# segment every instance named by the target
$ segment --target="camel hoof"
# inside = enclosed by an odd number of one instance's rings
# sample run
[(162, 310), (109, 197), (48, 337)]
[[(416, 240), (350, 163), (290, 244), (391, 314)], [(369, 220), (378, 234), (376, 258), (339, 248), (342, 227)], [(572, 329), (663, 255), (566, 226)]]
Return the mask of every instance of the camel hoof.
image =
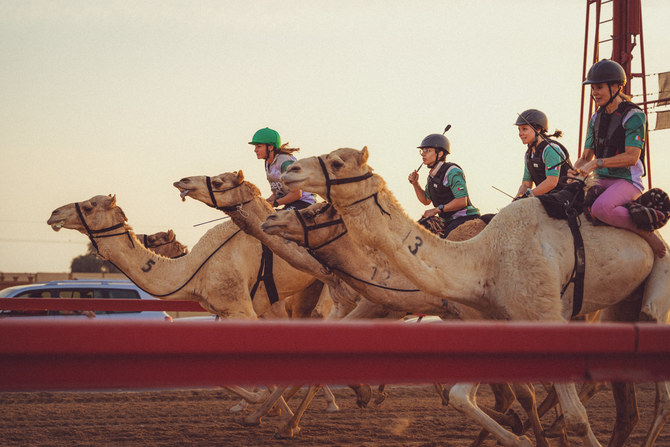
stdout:
[(247, 427), (251, 427), (260, 426), (261, 424), (261, 419), (255, 418), (252, 419), (248, 418), (243, 418), (236, 421), (241, 425)]
[(245, 401), (242, 401), (232, 407), (228, 410), (231, 413), (238, 413), (243, 411), (247, 408), (249, 404)]
[(520, 418), (516, 412), (512, 410), (508, 410), (506, 414), (506, 421), (511, 430), (515, 435), (519, 435), (523, 434), (524, 428), (523, 423)]
[(285, 426), (279, 431), (275, 433), (275, 439), (290, 439), (300, 434), (301, 429), (300, 427), (296, 427), (293, 429), (288, 426)]
[(385, 401), (388, 396), (388, 393), (384, 392), (381, 392), (376, 398), (374, 401), (375, 405), (379, 405)]
[(278, 406), (274, 406), (268, 411), (267, 416), (270, 417), (276, 417), (281, 416), (282, 412), (281, 408), (277, 407)]
[(357, 401), (356, 403), (359, 408), (367, 408), (368, 404), (372, 398), (372, 391), (370, 385), (363, 385), (358, 388), (357, 393)]
[(328, 404), (325, 410), (326, 413), (335, 413), (340, 411), (340, 410), (339, 406), (335, 403), (334, 402)]

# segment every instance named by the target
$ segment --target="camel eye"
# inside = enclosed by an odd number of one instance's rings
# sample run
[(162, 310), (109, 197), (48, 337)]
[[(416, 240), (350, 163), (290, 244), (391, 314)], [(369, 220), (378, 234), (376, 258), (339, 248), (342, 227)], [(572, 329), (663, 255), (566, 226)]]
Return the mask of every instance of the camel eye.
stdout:
[(338, 160), (334, 160), (331, 164), (331, 167), (336, 170), (337, 170), (341, 169), (344, 165), (344, 163)]
[(86, 213), (90, 213), (93, 210), (93, 206), (96, 206), (95, 205), (95, 203), (92, 203), (92, 207), (91, 205), (83, 205), (82, 208)]
[(212, 186), (217, 189), (218, 189), (222, 188), (223, 184), (224, 183), (220, 180), (213, 180), (212, 182)]

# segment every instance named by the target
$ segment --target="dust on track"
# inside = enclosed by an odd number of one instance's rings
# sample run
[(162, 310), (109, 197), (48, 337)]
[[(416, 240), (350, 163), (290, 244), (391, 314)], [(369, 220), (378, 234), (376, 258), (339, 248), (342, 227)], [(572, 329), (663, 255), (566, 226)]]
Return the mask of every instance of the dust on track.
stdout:
[[(227, 411), (240, 400), (224, 389), (174, 390), (131, 392), (60, 392), (0, 393), (0, 442), (4, 447), (21, 446), (182, 446), (187, 445), (210, 446), (281, 446), (315, 447), (330, 446), (465, 447), (470, 445), (479, 431), (478, 427), (451, 407), (443, 407), (432, 385), (387, 386), (390, 395), (381, 405), (360, 409), (356, 407), (352, 391), (346, 387), (333, 388), (340, 409), (338, 413), (324, 413), (325, 404), (319, 393), (301, 421), (302, 432), (292, 440), (275, 440), (275, 433), (281, 422), (275, 417), (265, 417), (260, 427), (244, 427), (238, 423), (242, 416)], [(602, 444), (607, 445), (614, 422), (615, 411), (611, 393), (603, 390), (586, 405), (590, 421), (596, 435)], [(638, 405), (640, 409), (640, 421), (626, 446), (640, 446), (651, 423), (654, 408), (655, 390), (652, 383), (638, 385)], [(488, 387), (481, 386), (477, 402), (490, 405), (493, 401)], [(666, 426), (657, 440), (656, 446), (670, 446), (670, 430)], [(552, 412), (541, 420), (546, 428), (556, 415)], [(294, 409), (297, 405), (299, 394), (288, 403)], [(496, 441), (490, 438), (484, 445), (495, 446)], [(544, 396), (540, 386), (536, 386), (540, 398)], [(521, 407), (515, 406), (515, 410), (522, 416)], [(579, 440), (571, 444), (579, 447)]]

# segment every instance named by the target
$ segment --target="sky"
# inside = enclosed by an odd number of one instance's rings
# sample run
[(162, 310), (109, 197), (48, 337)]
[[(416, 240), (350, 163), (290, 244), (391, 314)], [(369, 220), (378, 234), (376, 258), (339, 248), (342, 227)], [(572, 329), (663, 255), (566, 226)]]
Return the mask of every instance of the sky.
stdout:
[[(172, 183), (183, 177), (241, 170), (267, 197), (270, 193), (263, 166), (247, 143), (257, 129), (268, 126), (280, 132), (283, 141), (301, 149), (297, 158), (324, 154), (341, 147), (369, 148), (369, 164), (381, 175), (411, 217), (419, 218), (425, 207), (418, 202), (406, 176), (422, 163), (415, 146), (429, 133), (440, 133), (448, 123), (452, 153), (448, 158), (464, 168), (471, 200), (483, 213), (496, 212), (511, 201), (493, 186), (514, 195), (522, 179), (524, 149), (514, 125), (518, 113), (533, 107), (548, 114), (550, 130), (559, 129), (573, 160), (577, 158), (586, 0), (368, 0), (194, 1), (0, 0), (0, 189), (5, 193), (0, 204), (0, 272), (69, 272), (71, 259), (86, 252), (87, 237), (71, 230), (52, 231), (45, 223), (54, 208), (101, 194), (114, 194), (137, 234), (173, 229), (181, 242), (192, 247), (213, 224), (193, 226), (223, 216), (220, 212), (190, 199), (183, 203)], [(666, 0), (643, 0), (644, 49), (647, 75), (670, 70), (670, 35), (667, 31), (670, 3)], [(651, 132), (652, 185), (670, 192), (670, 130)], [(656, 76), (648, 76), (648, 92), (658, 92)], [(600, 57), (611, 56), (605, 43)], [(649, 114), (652, 129), (656, 115)]]

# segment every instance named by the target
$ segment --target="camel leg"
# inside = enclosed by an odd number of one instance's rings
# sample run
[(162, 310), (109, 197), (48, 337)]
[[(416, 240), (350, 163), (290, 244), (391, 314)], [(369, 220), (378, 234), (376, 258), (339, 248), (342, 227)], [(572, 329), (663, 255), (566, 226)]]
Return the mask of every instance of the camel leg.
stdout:
[(327, 413), (334, 413), (339, 411), (340, 409), (335, 400), (335, 397), (328, 385), (324, 385), (322, 388), (323, 393), (326, 400), (327, 405), (325, 411)]
[(504, 429), (476, 405), (476, 392), (478, 388), (478, 384), (469, 384), (461, 383), (453, 386), (449, 395), (449, 400), (453, 407), (478, 423), (493, 435), (504, 447), (531, 447), (532, 445), (529, 439), (525, 436), (518, 437)]
[(350, 388), (355, 392), (357, 399), (356, 403), (359, 408), (366, 408), (368, 404), (372, 397), (372, 391), (370, 385), (364, 384), (359, 384), (357, 385), (349, 385)]
[(632, 382), (612, 382), (612, 391), (616, 406), (616, 419), (613, 432), (609, 442), (609, 447), (622, 447), (639, 421), (639, 416), (637, 404), (635, 384)]
[(444, 406), (448, 406), (449, 402), (448, 395), (448, 391), (445, 395), (445, 388), (443, 384), (435, 383), (434, 386), (441, 401), (443, 407)]
[(225, 388), (233, 393), (238, 395), (242, 397), (243, 399), (227, 411), (234, 413), (241, 412), (245, 410), (248, 406), (249, 402), (254, 403), (258, 403), (265, 399), (269, 394), (267, 390), (257, 391), (250, 391), (238, 386), (226, 386)]
[(282, 395), (288, 386), (279, 386), (274, 389), (270, 395), (255, 412), (241, 420), (240, 423), (246, 426), (256, 426), (260, 425), (262, 417), (266, 415), (272, 408), (275, 404), (279, 404), (286, 411), (287, 417), (292, 417), (293, 413), (288, 406), (282, 396)]
[[(509, 384), (489, 384), (495, 399), (494, 410), (502, 414), (507, 412), (515, 400), (515, 396)], [(471, 445), (471, 447), (478, 447), (485, 441), (489, 434), (488, 430), (482, 429), (475, 440)]]
[(284, 438), (291, 438), (299, 434), (301, 430), (299, 426), (299, 423), (304, 413), (315, 395), (321, 387), (320, 385), (314, 385), (309, 387), (308, 391), (306, 395), (295, 413), (280, 430), (276, 433), (275, 437), (279, 439)]
[(580, 401), (574, 383), (564, 383), (562, 384), (554, 384), (564, 416), (564, 419), (569, 433), (573, 433), (581, 438), (584, 446), (591, 447), (601, 447), (589, 424), (586, 411), (583, 405)]
[(518, 401), (525, 411), (528, 416), (529, 421), (534, 433), (537, 447), (549, 447), (544, 434), (538, 413), (535, 392), (532, 384), (515, 384), (513, 387)]
[[(601, 382), (597, 382), (593, 383), (589, 382), (584, 384), (578, 394), (581, 404), (586, 404), (595, 394), (605, 388), (605, 384)], [(547, 437), (553, 438), (564, 437), (565, 435), (565, 426), (562, 413), (561, 415), (560, 413), (549, 429), (545, 431)], [(551, 392), (556, 401), (552, 406), (558, 402), (558, 398), (554, 387)], [(538, 413), (542, 418), (546, 412), (552, 408), (547, 406), (546, 411), (542, 412), (538, 408)]]
[(383, 384), (378, 386), (378, 394), (374, 401), (375, 405), (379, 405), (384, 402), (387, 397), (388, 397), (388, 393), (386, 392), (385, 391), (385, 385)]
[(644, 447), (653, 447), (654, 444), (664, 425), (670, 416), (670, 382), (658, 382), (656, 385), (656, 394), (654, 418), (645, 440)]

